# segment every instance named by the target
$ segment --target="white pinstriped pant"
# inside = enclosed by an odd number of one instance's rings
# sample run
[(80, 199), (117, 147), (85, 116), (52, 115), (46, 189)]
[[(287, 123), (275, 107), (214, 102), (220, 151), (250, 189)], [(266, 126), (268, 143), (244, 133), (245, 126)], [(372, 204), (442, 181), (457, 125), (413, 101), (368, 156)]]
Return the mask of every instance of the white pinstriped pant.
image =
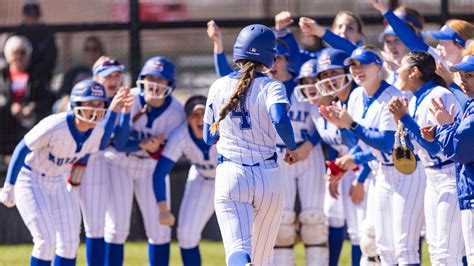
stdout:
[(461, 210), (462, 226), (463, 237), (466, 250), (466, 254), (468, 263), (469, 266), (474, 266), (474, 209), (469, 209), (465, 210)]
[[(159, 223), (159, 211), (153, 188), (152, 176), (154, 168), (147, 166), (155, 164), (150, 161), (150, 163), (136, 164), (123, 165), (116, 162), (111, 163), (111, 178), (108, 204), (105, 219), (105, 241), (109, 243), (119, 244), (123, 244), (128, 236), (130, 228), (133, 198), (134, 194), (141, 212), (147, 237), (150, 244), (163, 244), (171, 242), (171, 226), (164, 226)], [(167, 193), (167, 198), (169, 203), (169, 176), (166, 177)], [(146, 161), (152, 159), (142, 159)], [(129, 161), (133, 162), (133, 158)]]
[(278, 161), (280, 168), (280, 175), (282, 179), (284, 189), (283, 208), (286, 210), (294, 212), (297, 191), (300, 199), (301, 210), (316, 210), (323, 213), (325, 186), (325, 171), (324, 156), (322, 150), (321, 145), (316, 145), (305, 160), (292, 165), (290, 165), (283, 161), (286, 150), (279, 150), (278, 157)]
[(262, 161), (259, 166), (243, 166), (229, 161), (225, 161), (217, 166), (215, 186), (215, 209), (224, 244), (227, 260), (235, 251), (243, 251), (250, 255), (253, 263), (258, 266), (273, 265), (273, 249), (281, 219), (282, 205), (282, 184), (277, 163), (273, 161)]
[(383, 265), (406, 264), (420, 263), (418, 249), (419, 251), (419, 239), (424, 220), (423, 208), (424, 196), (426, 185), (426, 178), (424, 167), (418, 164), (416, 171), (410, 175), (404, 175), (398, 172), (395, 167), (380, 165), (375, 178), (374, 197), (374, 210), (373, 210), (377, 249)]
[(462, 239), (461, 220), (461, 215), (456, 189), (456, 178), (455, 167), (454, 163), (439, 169), (434, 169), (426, 168), (425, 170), (427, 177), (427, 183), (425, 195), (425, 206), (426, 238), (429, 246), (430, 260), (433, 265), (462, 265), (462, 258), (465, 252)]
[(54, 257), (54, 253), (64, 258), (72, 259), (76, 257), (78, 247), (80, 240), (80, 212), (78, 203), (67, 190), (64, 176), (49, 177), (36, 172), (33, 172), (23, 167), (20, 172), (15, 187), (15, 195), (17, 208), (25, 224), (28, 228), (33, 238), (34, 245), (32, 253), (32, 256), (39, 259), (51, 261)]
[(335, 200), (329, 193), (327, 184), (324, 202), (324, 210), (328, 218), (329, 226), (334, 227), (342, 227), (347, 222), (347, 231), (352, 244), (355, 245), (359, 245), (362, 222), (364, 221), (366, 214), (367, 199), (369, 191), (370, 175), (366, 180), (364, 185), (365, 189), (365, 193), (363, 201), (358, 204), (354, 204), (349, 194), (353, 182), (357, 177), (356, 173), (352, 171), (348, 171), (345, 175), (339, 185), (338, 189), (339, 193), (339, 197)]
[(207, 179), (200, 175), (195, 168), (195, 166), (191, 166), (186, 183), (185, 191), (183, 197), (179, 211), (177, 233), (178, 242), (180, 247), (188, 249), (196, 247), (201, 239), (201, 233), (214, 211), (214, 205), (213, 201), (214, 197), (214, 193), (215, 179)]
[(109, 198), (109, 188), (112, 182), (110, 171), (110, 161), (105, 157), (103, 152), (99, 152), (91, 155), (84, 173), (83, 179), (79, 188), (80, 203), (86, 236), (92, 238), (100, 238), (104, 237), (105, 215), (107, 205)]

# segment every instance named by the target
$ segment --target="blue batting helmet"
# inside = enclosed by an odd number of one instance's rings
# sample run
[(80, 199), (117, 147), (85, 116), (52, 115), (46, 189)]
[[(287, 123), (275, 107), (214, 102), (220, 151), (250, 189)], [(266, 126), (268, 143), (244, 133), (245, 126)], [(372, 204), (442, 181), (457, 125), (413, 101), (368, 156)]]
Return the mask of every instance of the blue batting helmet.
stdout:
[(176, 70), (174, 65), (169, 59), (160, 56), (156, 56), (151, 58), (146, 61), (139, 75), (139, 79), (143, 79), (146, 76), (153, 76), (160, 77), (169, 81), (169, 86), (175, 89), (176, 83)]
[(257, 24), (253, 24), (246, 27), (241, 30), (234, 45), (233, 58), (234, 63), (240, 59), (246, 59), (259, 62), (266, 66), (266, 67), (270, 69), (274, 63), (275, 57), (275, 48), (276, 38), (272, 30), (267, 27), (263, 25)]
[(70, 99), (70, 103), (72, 107), (77, 106), (77, 102), (93, 101), (97, 100), (107, 102), (106, 92), (105, 87), (101, 84), (93, 80), (84, 80), (77, 83), (73, 88), (71, 92)]
[(317, 67), (318, 65), (318, 61), (315, 59), (311, 59), (307, 61), (301, 66), (299, 74), (295, 79), (295, 80), (298, 84), (301, 80), (302, 79), (308, 77), (312, 78), (316, 78), (318, 73)]
[(329, 70), (338, 69), (344, 69), (348, 68), (344, 65), (344, 61), (350, 56), (344, 52), (344, 51), (332, 48), (325, 48), (321, 53), (318, 59), (317, 75), (318, 75), (322, 72)]

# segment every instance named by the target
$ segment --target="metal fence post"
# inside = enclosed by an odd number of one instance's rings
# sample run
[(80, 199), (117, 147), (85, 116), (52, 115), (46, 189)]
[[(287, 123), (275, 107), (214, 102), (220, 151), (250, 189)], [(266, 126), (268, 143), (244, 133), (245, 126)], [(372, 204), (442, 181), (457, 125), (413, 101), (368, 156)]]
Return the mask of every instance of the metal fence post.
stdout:
[(450, 18), (449, 9), (449, 0), (441, 0), (440, 7), (440, 13), (441, 11), (440, 18), (440, 23), (441, 25), (445, 24), (446, 21)]
[(139, 14), (139, 0), (130, 0), (130, 12), (129, 45), (130, 43), (129, 52), (130, 67), (132, 82), (133, 87), (134, 82), (137, 78), (140, 70), (141, 58), (140, 33), (141, 24)]
[(390, 0), (389, 3), (389, 8), (392, 10), (396, 9), (399, 5), (399, 0)]

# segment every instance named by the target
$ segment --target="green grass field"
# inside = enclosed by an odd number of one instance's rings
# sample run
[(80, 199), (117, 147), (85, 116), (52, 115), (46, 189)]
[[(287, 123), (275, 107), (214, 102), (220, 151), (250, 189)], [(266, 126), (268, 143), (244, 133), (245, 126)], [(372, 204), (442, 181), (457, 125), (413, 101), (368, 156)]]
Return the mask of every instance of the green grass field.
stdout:
[[(32, 245), (13, 245), (9, 246), (3, 245), (0, 248), (0, 266), (5, 266), (28, 265), (31, 251)], [(225, 265), (224, 249), (221, 242), (207, 241), (202, 241), (200, 246), (203, 260), (203, 265), (207, 265), (211, 266), (216, 265)], [(124, 265), (142, 266), (147, 265), (147, 244), (144, 242), (130, 242), (126, 244), (125, 251), (125, 260)], [(341, 256), (340, 265), (350, 265), (350, 249), (351, 247), (349, 241), (345, 241)], [(182, 265), (178, 246), (176, 242), (173, 242), (171, 249), (171, 261), (170, 265)], [(300, 244), (296, 246), (296, 265), (304, 265), (304, 247)], [(81, 245), (77, 261), (77, 265), (86, 265), (85, 260), (85, 254), (84, 245)], [(427, 247), (425, 243), (423, 246), (423, 265), (430, 265), (428, 258)]]

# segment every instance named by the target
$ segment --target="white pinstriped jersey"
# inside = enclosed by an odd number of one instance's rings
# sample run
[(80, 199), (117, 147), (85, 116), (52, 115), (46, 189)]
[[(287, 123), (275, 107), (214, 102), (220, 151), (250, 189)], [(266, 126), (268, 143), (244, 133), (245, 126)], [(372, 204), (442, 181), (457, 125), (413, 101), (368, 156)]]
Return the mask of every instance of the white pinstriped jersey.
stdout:
[[(284, 103), (289, 104), (284, 85), (280, 82), (259, 74), (253, 80), (245, 98), (237, 108), (229, 113), (220, 123), (219, 133), (220, 137), (217, 146), (218, 153), (234, 162), (243, 164), (252, 165), (263, 161), (271, 157), (275, 152), (275, 145), (276, 133), (269, 114), (269, 109), (271, 105), (278, 103)], [(204, 122), (210, 125), (218, 118), (220, 110), (227, 104), (232, 93), (239, 79), (233, 77), (233, 73), (215, 81), (212, 85), (210, 89), (205, 112)]]
[[(133, 122), (131, 118), (130, 137), (133, 140), (140, 141), (152, 137), (157, 137), (164, 133), (165, 140), (169, 139), (173, 130), (185, 123), (185, 115), (183, 106), (172, 96), (168, 96), (163, 106), (141, 116), (138, 120)], [(121, 161), (127, 165), (135, 158), (139, 158), (141, 167), (153, 167), (156, 165), (156, 161), (152, 159), (145, 150), (140, 150), (138, 151), (129, 153), (128, 156), (124, 153), (120, 153)], [(132, 118), (141, 111), (144, 105), (144, 99), (140, 92), (140, 88), (135, 88), (131, 90), (133, 97), (133, 105), (130, 113)], [(154, 113), (157, 117), (153, 116)]]
[[(446, 107), (449, 111), (450, 106), (453, 104), (455, 105), (455, 113), (458, 117), (461, 113), (461, 107), (459, 103), (453, 94), (446, 88), (439, 86), (437, 86), (432, 89), (432, 91), (425, 96), (416, 109), (416, 113), (414, 117), (415, 122), (421, 127), (429, 125), (438, 125), (437, 121), (429, 110), (431, 104), (431, 100), (434, 99), (442, 98)], [(448, 160), (441, 150), (436, 156), (431, 156), (417, 141), (411, 141), (414, 143), (417, 154), (424, 166), (432, 166), (437, 165), (444, 162)], [(416, 97), (414, 97), (410, 100), (409, 107), (409, 114), (413, 117), (415, 111), (416, 101)]]
[(183, 155), (190, 160), (192, 165), (194, 165), (199, 174), (207, 178), (215, 178), (215, 169), (217, 165), (217, 151), (215, 145), (209, 146), (202, 140), (198, 141), (194, 136), (190, 127), (186, 124), (174, 130), (168, 140), (162, 153), (162, 155), (175, 162)]
[(322, 117), (319, 113), (318, 108), (311, 111), (311, 118), (321, 138), (325, 143), (329, 145), (338, 152), (339, 156), (345, 155), (349, 152), (349, 148), (343, 144), (342, 139), (339, 128), (335, 125), (329, 122)]
[[(397, 125), (388, 109), (388, 104), (393, 96), (398, 97), (404, 96), (399, 90), (392, 86), (388, 86), (370, 105), (366, 111), (364, 117), (364, 103), (366, 95), (363, 87), (356, 88), (351, 94), (348, 104), (348, 111), (354, 121), (367, 128), (379, 131), (397, 131)], [(386, 164), (392, 164), (392, 158), (391, 154), (384, 153), (376, 149), (371, 147), (371, 151), (376, 157), (379, 162)]]
[[(290, 118), (295, 138), (295, 142), (298, 143), (308, 140), (315, 131), (316, 130), (310, 116), (311, 110), (317, 109), (317, 107), (307, 102), (298, 102), (293, 92), (291, 96), (290, 95), (291, 106), (288, 112), (288, 117)], [(284, 145), (284, 144), (280, 137), (277, 134), (277, 144)]]
[(31, 130), (24, 137), (25, 143), (32, 152), (26, 156), (25, 163), (34, 170), (49, 176), (57, 176), (62, 175), (70, 170), (70, 164), (74, 163), (83, 157), (87, 154), (93, 153), (99, 150), (101, 139), (104, 133), (103, 126), (99, 124), (87, 134), (91, 134), (84, 140), (82, 140), (73, 121), (73, 114), (64, 112), (65, 113), (54, 114), (45, 118), (41, 121)]

